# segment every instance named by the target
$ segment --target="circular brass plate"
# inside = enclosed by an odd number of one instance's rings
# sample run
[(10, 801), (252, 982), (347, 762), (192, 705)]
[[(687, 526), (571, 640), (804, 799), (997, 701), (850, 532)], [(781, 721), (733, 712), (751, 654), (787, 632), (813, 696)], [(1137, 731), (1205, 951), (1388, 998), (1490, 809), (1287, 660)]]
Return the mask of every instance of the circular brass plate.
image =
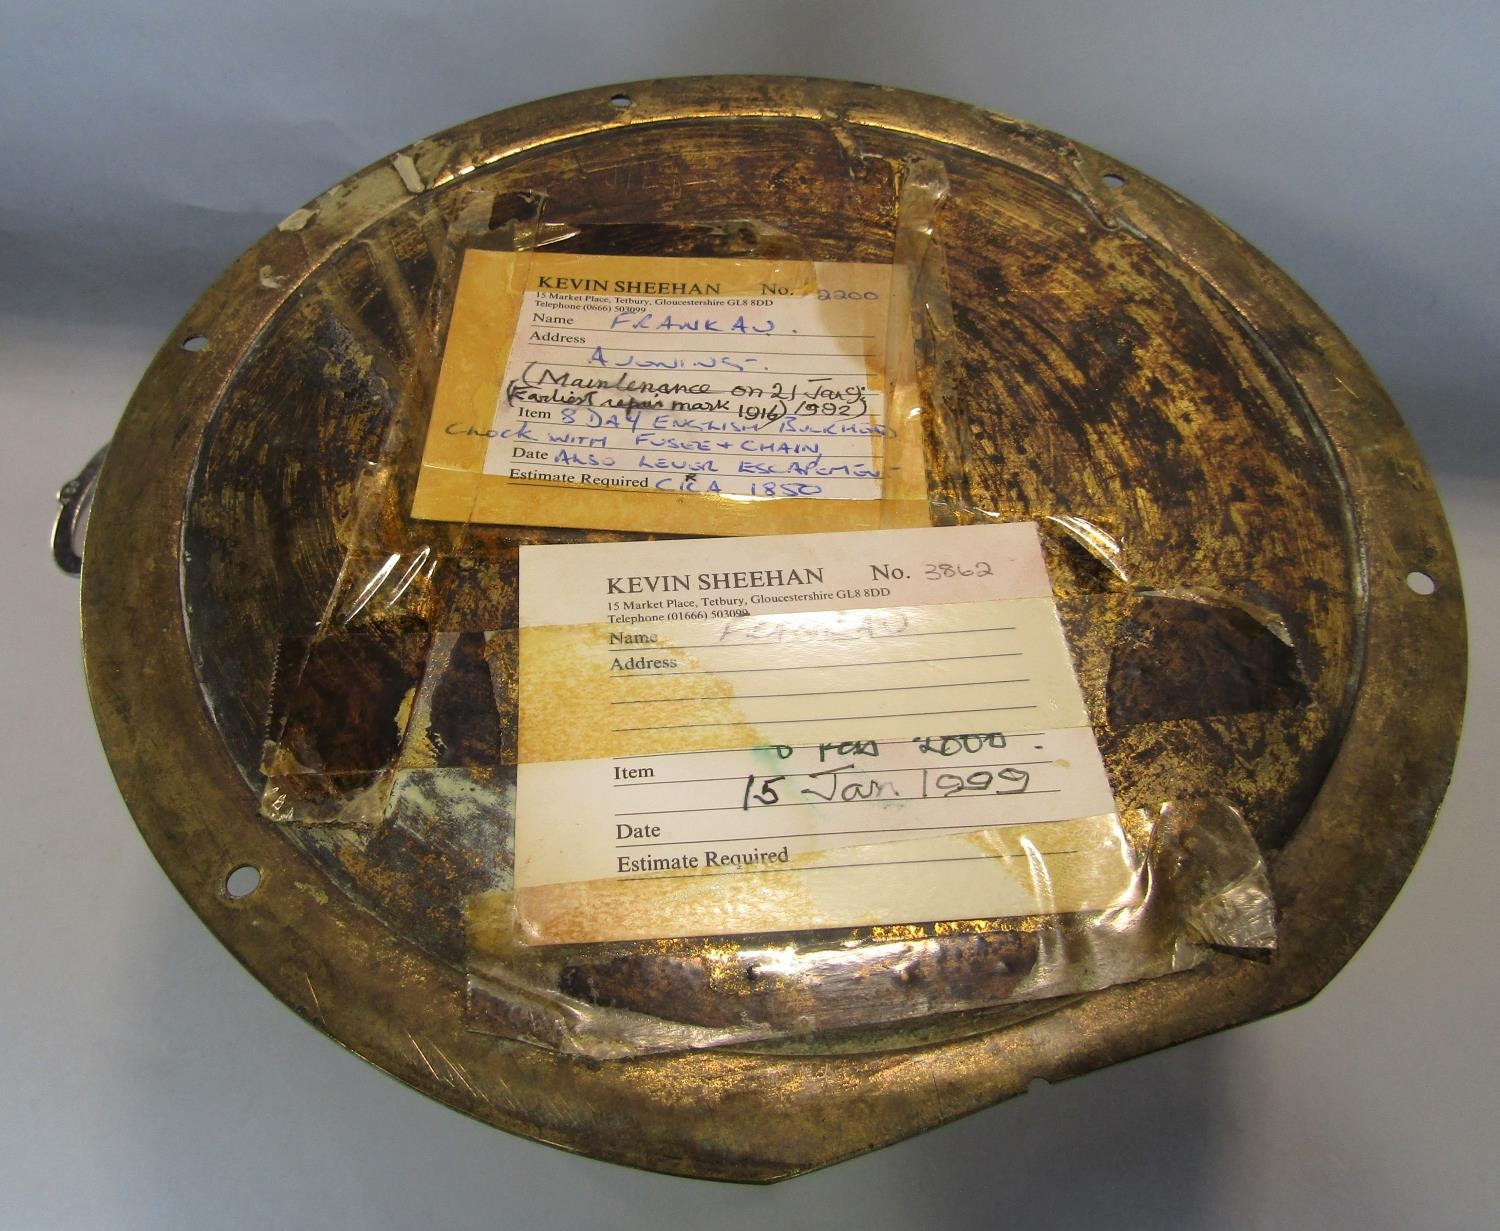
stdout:
[[(1315, 994), (1354, 952), (1410, 872), (1444, 790), (1458, 738), (1465, 672), (1464, 615), (1457, 565), (1433, 487), (1393, 407), (1348, 343), (1286, 276), (1212, 218), (1142, 174), (1055, 135), (945, 100), (865, 86), (774, 77), (658, 81), (575, 94), (491, 115), (422, 142), (331, 189), (243, 255), (189, 313), (148, 370), (118, 430), (97, 492), (83, 577), (85, 659), (99, 726), (122, 791), (155, 855), (203, 920), (270, 990), (331, 1036), (414, 1087), (499, 1127), (601, 1158), (698, 1176), (764, 1181), (814, 1168), (918, 1132), (1021, 1091), (1273, 1012)], [(262, 820), (258, 808), (259, 740), (279, 637), (315, 616), (339, 566), (334, 530), (413, 361), (416, 313), (437, 271), (431, 257), (476, 185), (502, 200), (546, 192), (553, 216), (598, 224), (758, 218), (795, 235), (813, 257), (855, 260), (889, 242), (892, 169), (913, 153), (943, 161), (952, 189), (942, 215), (954, 309), (957, 389), (973, 452), (967, 480), (974, 504), (1007, 518), (1086, 517), (1125, 541), (1133, 594), (1186, 585), (1232, 594), (1283, 617), (1297, 655), (1294, 671), (1236, 694), (1207, 684), (1152, 688), (1152, 670), (1116, 672), (1129, 647), (1171, 656), (1172, 631), (1141, 606), (1110, 623), (1116, 643), (1074, 645), (1106, 758), (1122, 799), (1142, 803), (1211, 790), (1242, 806), (1266, 849), (1280, 911), (1278, 952), (1265, 962), (1222, 956), (1188, 973), (1091, 994), (1016, 1024), (985, 1019), (766, 1052), (710, 1051), (591, 1064), (466, 1028), (463, 973), (441, 908), (424, 913), (395, 852), (356, 868)], [(1092, 559), (1059, 547), (1050, 558), (1063, 606), (1111, 592)], [(251, 892), (229, 876), (243, 866), (261, 874)], [(1414, 572), (1436, 583), (1428, 595), (1407, 584)]]

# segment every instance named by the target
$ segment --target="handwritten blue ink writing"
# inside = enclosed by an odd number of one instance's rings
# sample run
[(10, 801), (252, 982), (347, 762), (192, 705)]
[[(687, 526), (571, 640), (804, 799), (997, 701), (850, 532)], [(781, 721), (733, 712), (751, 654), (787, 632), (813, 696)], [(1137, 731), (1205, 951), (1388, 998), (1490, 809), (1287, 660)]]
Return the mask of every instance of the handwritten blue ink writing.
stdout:
[(589, 364), (608, 368), (623, 369), (706, 370), (726, 370), (741, 373), (763, 366), (762, 359), (752, 355), (708, 355), (700, 357), (675, 356), (669, 359), (658, 359), (639, 356), (632, 351), (617, 357), (609, 356), (603, 346), (595, 346), (588, 358)]
[(772, 334), (777, 330), (774, 320), (767, 318), (753, 321), (740, 314), (730, 319), (714, 317), (675, 316), (670, 313), (661, 316), (649, 311), (623, 311), (615, 314), (609, 326), (610, 330), (704, 333)]

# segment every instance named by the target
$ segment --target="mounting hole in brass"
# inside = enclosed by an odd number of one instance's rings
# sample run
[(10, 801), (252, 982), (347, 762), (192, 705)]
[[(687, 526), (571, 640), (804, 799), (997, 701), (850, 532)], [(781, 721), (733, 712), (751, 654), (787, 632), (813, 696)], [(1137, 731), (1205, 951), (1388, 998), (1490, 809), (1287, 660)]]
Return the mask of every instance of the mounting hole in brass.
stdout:
[(180, 349), (192, 353), (203, 351), (208, 345), (208, 340), (204, 335), (194, 333), (187, 336), (180, 342)]
[(262, 875), (259, 869), (250, 865), (240, 865), (232, 870), (225, 879), (223, 888), (226, 896), (233, 900), (241, 900), (254, 893), (259, 887), (262, 881)]
[(1437, 586), (1436, 580), (1426, 573), (1418, 570), (1408, 573), (1405, 580), (1409, 589), (1419, 596), (1430, 596), (1436, 592)]

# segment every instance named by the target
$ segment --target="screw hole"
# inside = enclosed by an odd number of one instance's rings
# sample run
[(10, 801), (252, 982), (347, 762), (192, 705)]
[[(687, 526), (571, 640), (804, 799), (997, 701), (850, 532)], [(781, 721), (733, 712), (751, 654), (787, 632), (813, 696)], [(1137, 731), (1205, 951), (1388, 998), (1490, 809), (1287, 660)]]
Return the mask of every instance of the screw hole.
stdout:
[(1406, 583), (1410, 590), (1419, 596), (1429, 596), (1435, 593), (1437, 586), (1436, 581), (1427, 573), (1420, 571), (1412, 571), (1406, 575)]
[(609, 100), (611, 106), (617, 109), (622, 110), (630, 107), (633, 103), (632, 99), (628, 94), (620, 93), (612, 96)]
[(195, 353), (206, 349), (208, 345), (208, 339), (200, 334), (191, 334), (183, 339), (180, 344), (180, 348), (185, 351)]
[(235, 900), (243, 899), (256, 891), (260, 885), (262, 878), (260, 870), (250, 865), (242, 865), (232, 870), (225, 879), (224, 890), (228, 897)]
[(1126, 178), (1116, 173), (1107, 173), (1102, 176), (1102, 181), (1104, 185), (1111, 189), (1119, 189), (1126, 185)]

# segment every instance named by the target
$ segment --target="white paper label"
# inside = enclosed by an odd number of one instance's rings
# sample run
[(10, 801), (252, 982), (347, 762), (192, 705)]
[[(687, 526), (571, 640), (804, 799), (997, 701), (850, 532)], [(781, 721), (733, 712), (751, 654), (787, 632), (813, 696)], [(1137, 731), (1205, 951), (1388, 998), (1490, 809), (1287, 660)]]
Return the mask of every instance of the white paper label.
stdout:
[(1097, 908), (1129, 890), (1130, 862), (1120, 844), (1112, 796), (1056, 612), (1035, 526), (1029, 524), (737, 539), (526, 547), (521, 556), (521, 698), (516, 881), (523, 932), (535, 943), (846, 926)]
[(575, 483), (581, 486), (763, 498), (874, 500), (882, 495), (880, 463), (871, 441), (885, 430), (884, 392), (870, 373), (879, 334), (884, 328), (888, 268), (840, 265), (844, 286), (837, 301), (806, 294), (749, 300), (717, 297), (692, 300), (550, 290), (526, 292), (504, 379), (484, 469), (519, 482)]
[(929, 525), (923, 413), (905, 285), (889, 264), (726, 258), (638, 257), (475, 249), (466, 253), (444, 348), (411, 512), (415, 519), (723, 535), (795, 533)]

